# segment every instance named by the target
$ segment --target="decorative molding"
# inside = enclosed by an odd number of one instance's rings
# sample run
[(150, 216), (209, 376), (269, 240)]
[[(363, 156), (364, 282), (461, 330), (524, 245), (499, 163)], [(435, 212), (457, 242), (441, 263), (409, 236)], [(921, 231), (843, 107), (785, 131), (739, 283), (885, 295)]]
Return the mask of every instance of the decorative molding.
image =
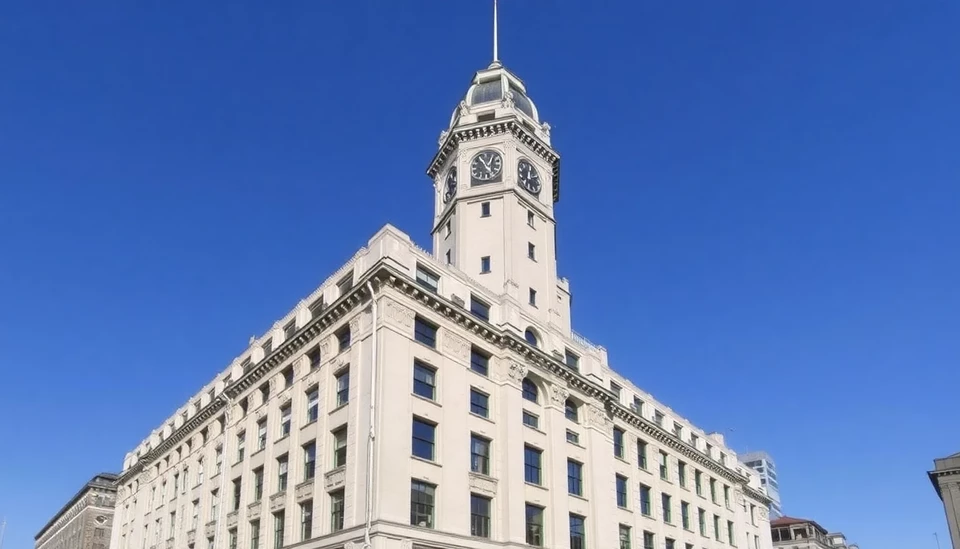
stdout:
[(314, 482), (312, 479), (296, 486), (295, 493), (295, 500), (298, 502), (311, 498), (313, 494), (314, 486)]
[(400, 542), (400, 549), (413, 549), (413, 541), (409, 539), (402, 539)]
[(325, 478), (324, 487), (326, 491), (341, 487), (345, 484), (346, 477), (345, 472), (345, 467), (341, 467), (325, 474)]
[(740, 489), (735, 489), (734, 492), (734, 500), (737, 505), (741, 505), (741, 507), (744, 503), (744, 498), (743, 493)]
[(252, 503), (247, 506), (247, 518), (258, 517), (261, 513), (261, 500), (256, 502)]
[(492, 497), (496, 495), (498, 481), (490, 477), (471, 473), (469, 476), (469, 483), (471, 491), (478, 492)]
[(385, 305), (384, 309), (385, 313), (385, 318), (393, 324), (402, 328), (412, 329), (414, 322), (414, 317), (415, 313), (410, 309), (389, 298), (384, 298)]
[(520, 384), (527, 374), (527, 370), (526, 366), (518, 362), (514, 361), (510, 361), (509, 366), (508, 373), (509, 379), (518, 384)]
[(227, 528), (229, 529), (237, 526), (239, 517), (239, 512), (236, 510), (227, 514), (226, 519)]
[(280, 509), (284, 507), (286, 496), (286, 490), (272, 495), (270, 498), (270, 511), (275, 512)]
[(329, 355), (331, 348), (331, 343), (332, 335), (328, 335), (327, 337), (323, 338), (320, 342), (321, 353), (321, 357), (325, 357)]
[(759, 511), (759, 515), (762, 520), (768, 520), (768, 509), (765, 507), (761, 506), (758, 511)]
[(563, 387), (556, 384), (552, 384), (550, 388), (550, 396), (552, 403), (561, 407), (564, 407), (567, 399), (569, 396), (569, 392)]
[(470, 345), (468, 341), (461, 337), (451, 330), (443, 328), (441, 335), (442, 343), (442, 348), (445, 353), (450, 353), (456, 358), (462, 361), (468, 361), (470, 357)]
[(207, 539), (213, 537), (216, 531), (216, 520), (212, 520), (205, 524), (204, 535)]
[(611, 420), (606, 410), (595, 405), (591, 404), (587, 406), (587, 416), (588, 424), (606, 430), (610, 427)]
[(351, 334), (351, 338), (355, 335), (360, 333), (360, 327), (361, 317), (362, 316), (358, 315), (353, 318), (349, 322)]

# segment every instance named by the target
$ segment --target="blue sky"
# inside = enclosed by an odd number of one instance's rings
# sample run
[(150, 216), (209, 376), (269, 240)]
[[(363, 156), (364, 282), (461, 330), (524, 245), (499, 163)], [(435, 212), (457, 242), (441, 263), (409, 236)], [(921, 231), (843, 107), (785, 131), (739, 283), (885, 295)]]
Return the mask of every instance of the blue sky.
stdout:
[[(524, 79), (563, 156), (563, 197), (558, 206), (559, 270), (571, 280), (575, 329), (608, 348), (612, 365), (702, 428), (723, 431), (738, 451), (766, 449), (778, 462), (785, 511), (842, 531), (866, 548), (934, 547), (933, 531), (948, 543), (942, 508), (925, 474), (933, 458), (960, 451), (957, 399), (960, 351), (960, 140), (959, 3), (947, 0), (614, 2), (502, 0), (501, 57)], [(390, 221), (427, 246), (433, 198), (425, 167), (473, 72), (490, 62), (490, 1), (218, 2), (54, 2), (41, 0), (0, 5), (0, 418), (0, 514), (8, 518), (6, 549), (28, 548), (41, 525), (95, 472), (119, 469), (124, 454), (242, 350), (250, 334), (260, 333), (350, 257), (380, 226)]]

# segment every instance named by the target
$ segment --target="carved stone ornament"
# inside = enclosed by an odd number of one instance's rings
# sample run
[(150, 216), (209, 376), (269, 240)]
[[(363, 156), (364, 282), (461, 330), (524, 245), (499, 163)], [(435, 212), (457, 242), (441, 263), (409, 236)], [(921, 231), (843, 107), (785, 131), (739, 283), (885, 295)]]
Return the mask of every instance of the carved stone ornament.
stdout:
[(442, 146), (446, 139), (449, 133), (447, 130), (442, 130), (439, 137), (438, 142), (438, 146)]
[(361, 549), (363, 545), (361, 542), (353, 541), (348, 541), (344, 543), (344, 549)]
[(142, 472), (140, 476), (140, 483), (143, 484), (147, 483), (153, 479), (153, 468), (148, 468)]
[(502, 102), (502, 106), (505, 108), (512, 108), (515, 106), (514, 95), (512, 91), (508, 90), (504, 95)]
[(277, 392), (278, 388), (279, 381), (277, 376), (275, 376), (269, 380), (269, 388), (270, 394), (274, 394)]
[(767, 508), (763, 507), (759, 507), (759, 514), (761, 519), (766, 520), (768, 517), (768, 512)]
[(470, 351), (469, 343), (464, 339), (450, 330), (443, 330), (442, 337), (442, 347), (444, 352), (449, 354), (458, 359), (465, 361), (469, 359)]
[(511, 361), (509, 366), (508, 375), (511, 380), (519, 384), (526, 377), (527, 373), (527, 369), (524, 365), (514, 361)]
[(547, 122), (543, 122), (541, 126), (541, 129), (545, 136), (549, 138), (550, 136), (551, 129), (551, 125)]
[(470, 477), (470, 485), (471, 491), (481, 493), (492, 497), (496, 495), (497, 481), (487, 477), (471, 474)]
[(468, 106), (465, 100), (461, 100), (458, 106), (459, 116), (464, 116), (468, 114), (469, 112)]
[(566, 401), (569, 396), (569, 392), (563, 387), (558, 385), (552, 385), (550, 389), (550, 394), (552, 403), (559, 406), (564, 406)]
[(327, 473), (325, 479), (325, 490), (329, 491), (329, 490), (337, 488), (345, 484), (345, 468), (341, 468)]
[(331, 337), (333, 336), (329, 336), (321, 340), (320, 344), (321, 350), (321, 356), (325, 357), (330, 355), (329, 354), (331, 346)]
[(332, 366), (335, 372), (336, 371), (348, 364), (347, 363), (347, 359), (342, 355), (338, 355), (333, 361)]
[(610, 420), (607, 414), (606, 410), (593, 405), (588, 406), (588, 420), (591, 425), (605, 429), (609, 427)]
[(360, 317), (359, 315), (350, 320), (350, 326), (351, 334), (356, 334), (360, 332)]
[(742, 491), (738, 489), (734, 491), (734, 500), (737, 505), (743, 505), (744, 502), (743, 493)]
[(413, 549), (413, 544), (412, 540), (408, 539), (402, 539), (400, 543), (400, 549)]
[(387, 321), (399, 327), (409, 329), (413, 327), (414, 319), (414, 312), (406, 307), (390, 299), (385, 299), (385, 316)]
[(275, 512), (280, 509), (284, 507), (286, 495), (286, 492), (283, 492), (272, 495), (270, 499), (270, 511)]
[(122, 499), (126, 497), (126, 491), (125, 487), (121, 486), (117, 488), (117, 494), (119, 499)]
[(296, 487), (295, 498), (298, 502), (302, 500), (307, 499), (311, 497), (313, 493), (314, 484), (312, 480), (301, 484)]

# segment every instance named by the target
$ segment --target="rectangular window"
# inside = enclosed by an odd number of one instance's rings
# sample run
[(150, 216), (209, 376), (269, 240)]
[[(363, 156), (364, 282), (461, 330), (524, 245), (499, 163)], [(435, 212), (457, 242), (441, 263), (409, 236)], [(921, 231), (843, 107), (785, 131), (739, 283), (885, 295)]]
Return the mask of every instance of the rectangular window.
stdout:
[(303, 446), (304, 462), (304, 481), (308, 481), (314, 478), (316, 469), (316, 442), (311, 442)]
[(270, 355), (271, 354), (273, 349), (272, 348), (273, 343), (272, 338), (269, 338), (262, 346), (263, 351), (265, 357)]
[(351, 273), (340, 280), (337, 284), (339, 291), (339, 295), (342, 296), (349, 292), (349, 291), (353, 286), (353, 273)]
[(263, 467), (259, 467), (253, 471), (254, 476), (253, 502), (261, 501), (263, 493)]
[(713, 515), (713, 519), (714, 533), (715, 540), (720, 541), (721, 539), (721, 534), (720, 517), (717, 515)]
[(470, 412), (483, 418), (489, 418), (489, 396), (477, 390), (472, 388), (470, 392)]
[(434, 401), (436, 397), (436, 383), (435, 379), (436, 371), (435, 369), (418, 360), (414, 360), (413, 390), (414, 394)]
[(726, 508), (730, 509), (731, 508), (730, 501), (730, 487), (724, 484), (723, 489), (724, 503)]
[(284, 389), (288, 388), (292, 386), (294, 381), (294, 370), (292, 366), (288, 366), (282, 373), (284, 381)]
[(347, 427), (343, 426), (332, 433), (334, 438), (334, 469), (346, 465), (347, 455)]
[(668, 456), (666, 452), (660, 451), (660, 463), (659, 470), (661, 479), (667, 480), (669, 475), (668, 464)]
[(257, 451), (262, 450), (266, 447), (267, 437), (267, 424), (266, 419), (261, 419), (257, 424), (258, 435), (257, 442)]
[(529, 304), (532, 306), (536, 306), (537, 293), (535, 289), (530, 288), (529, 291)]
[(663, 427), (664, 418), (664, 414), (661, 412), (657, 410), (655, 410), (654, 419), (654, 421), (658, 426)]
[(472, 295), (471, 294), (470, 311), (474, 316), (483, 320), (489, 320), (489, 315), (490, 309), (489, 305)]
[(666, 538), (665, 541), (665, 549), (675, 549), (675, 540), (674, 540), (670, 538)]
[(647, 469), (647, 443), (643, 441), (638, 439), (637, 445), (638, 459), (638, 467), (642, 469)]
[(542, 485), (541, 467), (542, 459), (542, 451), (536, 448), (529, 446), (525, 446), (524, 453), (525, 482), (536, 485)]
[(706, 523), (706, 513), (704, 509), (698, 508), (698, 515), (699, 531), (700, 535), (705, 537), (707, 536), (706, 529), (707, 528)]
[(633, 400), (633, 404), (631, 406), (632, 410), (638, 415), (643, 416), (643, 401), (638, 396), (634, 396)]
[(344, 527), (345, 491), (341, 489), (330, 493), (331, 509), (331, 532), (336, 532), (341, 531)]
[(534, 244), (528, 242), (528, 246), (527, 250), (528, 258), (535, 261), (536, 259), (536, 249)]
[(296, 321), (292, 321), (284, 326), (284, 341), (291, 339), (295, 335), (296, 331)]
[(750, 504), (750, 519), (751, 525), (757, 526), (756, 525), (756, 515), (755, 510), (756, 512), (756, 507), (754, 504)]
[(416, 280), (419, 285), (434, 293), (438, 292), (439, 277), (431, 272), (418, 265), (416, 271)]
[(641, 484), (639, 488), (640, 496), (640, 509), (642, 514), (646, 516), (651, 516), (652, 511), (651, 506), (651, 488), (642, 484)]
[(610, 390), (615, 396), (618, 401), (620, 400), (621, 396), (622, 389), (620, 385), (615, 382), (611, 381), (610, 384)]
[(736, 545), (735, 539), (734, 522), (727, 520), (727, 530), (728, 544), (733, 547), (737, 546)]
[(202, 458), (198, 459), (197, 476), (197, 481), (196, 485), (199, 486), (203, 483), (204, 477), (204, 463)]
[(527, 223), (530, 227), (534, 227), (535, 219), (534, 213), (531, 211), (527, 211)]
[[(445, 253), (445, 263), (448, 265), (452, 264), (452, 250), (448, 249)], [(449, 232), (448, 230), (447, 236), (449, 236)], [(448, 228), (449, 230), (449, 226), (448, 224)]]
[(570, 532), (570, 549), (586, 549), (585, 538), (585, 518), (571, 513), (569, 516)]
[(312, 538), (313, 506), (312, 500), (308, 500), (300, 504), (301, 520), (301, 541), (305, 541)]
[(479, 474), (490, 475), (490, 441), (477, 435), (471, 435), (470, 452), (471, 450), (471, 471)]
[(241, 505), (242, 495), (242, 483), (241, 478), (236, 478), (238, 479), (233, 480), (233, 503), (232, 510), (237, 511)]
[(525, 505), (526, 527), (526, 544), (539, 547), (543, 545), (543, 508), (529, 503)]
[(309, 365), (311, 371), (319, 368), (321, 360), (321, 353), (319, 347), (315, 347), (306, 353), (308, 359)]
[(710, 495), (712, 503), (717, 503), (716, 484), (716, 479), (712, 478), (709, 481)]
[(695, 470), (695, 490), (696, 494), (702, 496), (702, 474), (700, 470)]
[(686, 487), (686, 463), (682, 461), (678, 461), (678, 475), (679, 483), (681, 487)]
[(488, 217), (491, 215), (490, 210), (490, 202), (482, 202), (481, 205), (481, 217)]
[(627, 478), (620, 475), (616, 475), (616, 496), (617, 506), (621, 508), (627, 508), (628, 497), (627, 492)]
[(489, 371), (489, 355), (473, 346), (471, 349), (471, 370), (484, 376), (487, 376)]
[(571, 430), (566, 430), (566, 442), (574, 444), (579, 444), (579, 434)]
[(625, 454), (624, 439), (625, 431), (622, 429), (616, 427), (613, 429), (614, 451), (614, 455), (618, 458), (624, 459)]
[(260, 525), (260, 520), (252, 520), (250, 524), (251, 549), (259, 549)]
[[(228, 549), (237, 549), (238, 545), (238, 536), (237, 531), (235, 528), (228, 531)], [(120, 545), (123, 547), (123, 544)]]
[(480, 270), (481, 274), (491, 273), (491, 267), (490, 256), (485, 256), (481, 257), (480, 264)]
[(668, 523), (672, 523), (671, 496), (667, 494), (663, 493), (661, 496), (662, 510), (662, 514), (664, 522)]
[[(223, 457), (223, 447), (218, 447), (215, 451), (215, 475), (219, 475), (222, 471)], [(176, 490), (173, 491), (176, 493)]]
[(289, 435), (291, 430), (291, 407), (289, 404), (281, 408), (280, 432), (281, 438), (285, 437)]
[(418, 480), (411, 481), (411, 512), (410, 521), (411, 525), (428, 528), (434, 528), (435, 486)]
[(523, 409), (522, 414), (522, 420), (523, 424), (527, 426), (535, 429), (539, 429), (539, 420), (538, 416), (527, 411)]
[(690, 530), (689, 504), (689, 503), (681, 501), (681, 522), (682, 528), (686, 530)]
[(335, 334), (337, 338), (338, 342), (338, 352), (342, 352), (349, 348), (351, 344), (351, 333), (349, 323), (338, 330)]
[(567, 464), (568, 478), (568, 493), (577, 496), (582, 496), (583, 492), (582, 464), (576, 461), (568, 460)]
[(350, 373), (348, 368), (335, 375), (336, 397), (336, 406), (339, 407), (347, 404), (349, 400), (349, 395)]
[(654, 534), (650, 532), (645, 531), (643, 534), (643, 549), (654, 549)]
[(579, 371), (579, 356), (572, 352), (568, 348), (565, 351), (565, 363), (568, 368), (575, 371)]
[(620, 524), (619, 527), (619, 545), (620, 549), (631, 549), (630, 544), (630, 527), (626, 525)]
[(288, 482), (288, 476), (289, 462), (287, 454), (285, 454), (277, 458), (278, 470), (278, 491), (281, 492), (286, 490)]
[(415, 319), (415, 340), (431, 348), (436, 348), (437, 326), (418, 316)]
[(682, 425), (674, 421), (673, 426), (673, 434), (678, 438), (682, 438)]
[(274, 549), (281, 549), (284, 543), (285, 511), (280, 511), (273, 514), (274, 520)]
[(492, 499), (471, 493), (470, 499), (471, 515), (471, 535), (477, 537), (490, 538), (491, 506), (491, 500)]
[(436, 426), (428, 422), (415, 417), (412, 423), (412, 452), (414, 456), (431, 461), (435, 460), (435, 444)]
[(311, 423), (317, 421), (319, 412), (319, 391), (315, 386), (307, 392), (307, 423)]

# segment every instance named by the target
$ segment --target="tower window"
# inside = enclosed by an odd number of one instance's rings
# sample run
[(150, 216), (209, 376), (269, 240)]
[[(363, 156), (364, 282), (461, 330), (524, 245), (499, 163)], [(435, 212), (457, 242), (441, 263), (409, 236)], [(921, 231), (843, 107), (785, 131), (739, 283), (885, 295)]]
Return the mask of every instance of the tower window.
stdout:
[(529, 288), (529, 303), (530, 305), (535, 307), (536, 306), (536, 302), (537, 294), (536, 290), (531, 288), (530, 290)]
[(477, 120), (478, 122), (482, 122), (494, 120), (495, 118), (495, 113), (490, 112), (492, 113), (486, 113), (478, 115)]
[(536, 259), (536, 249), (534, 244), (528, 242), (528, 258), (535, 261)]
[(490, 273), (490, 256), (485, 256), (481, 258), (481, 268), (480, 270), (481, 274)]
[(488, 217), (491, 215), (490, 212), (490, 203), (488, 202), (485, 202), (481, 203), (481, 217)]
[(447, 265), (452, 264), (452, 251), (448, 249), (445, 253), (445, 259)]
[(533, 212), (528, 210), (527, 213), (527, 223), (530, 227), (534, 227), (534, 221), (535, 217)]

